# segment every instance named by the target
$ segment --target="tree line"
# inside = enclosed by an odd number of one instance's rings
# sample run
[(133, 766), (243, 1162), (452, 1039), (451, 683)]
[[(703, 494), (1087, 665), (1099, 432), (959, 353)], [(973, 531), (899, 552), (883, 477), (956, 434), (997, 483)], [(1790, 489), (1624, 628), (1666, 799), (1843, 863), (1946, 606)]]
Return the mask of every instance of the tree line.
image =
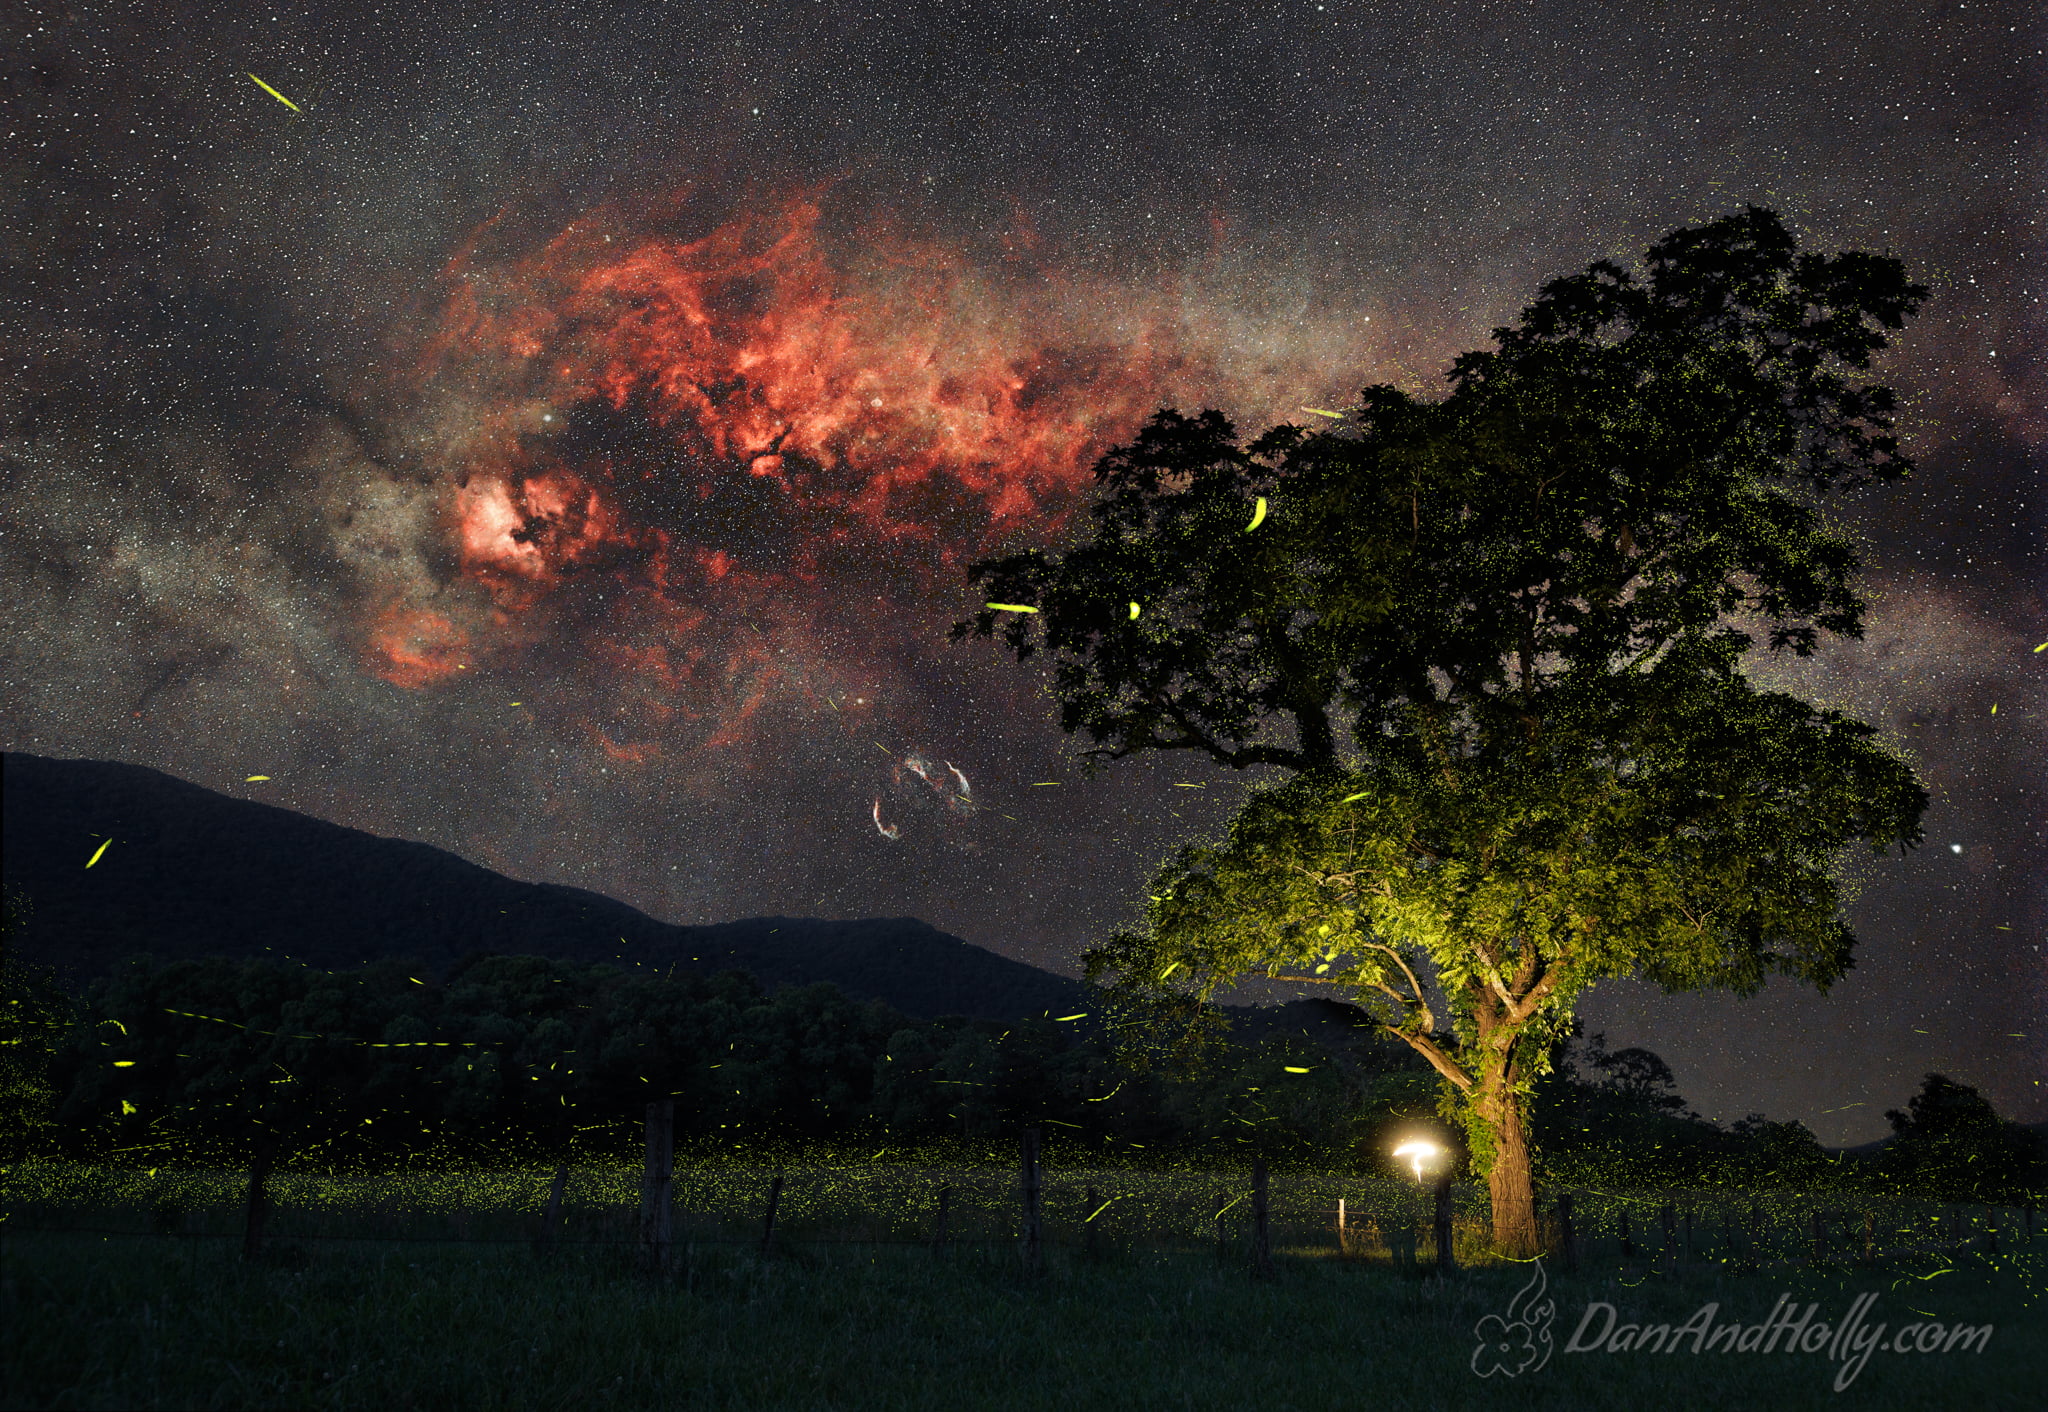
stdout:
[(943, 1139), (1005, 1139), (1031, 1125), (1124, 1158), (1199, 1148), (1251, 1151), (1275, 1161), (1320, 1159), (1353, 1146), (1390, 1120), (1429, 1111), (1435, 1086), (1399, 1055), (1334, 1057), (1304, 1037), (1280, 1037), (1219, 1052), (1199, 1073), (1174, 1078), (1125, 1070), (1104, 1035), (1050, 1017), (1006, 1022), (951, 1017), (919, 1022), (823, 983), (768, 992), (746, 972), (658, 974), (530, 956), (477, 955), (432, 981), (387, 961), (337, 973), (271, 960), (152, 960), (138, 956), (73, 999), (11, 967), (9, 1030), (20, 1037), (9, 1093), (23, 1144), (70, 1157), (170, 1164), (241, 1158), (267, 1148), (279, 1163), (335, 1168), (400, 1164), (423, 1153), (553, 1160), (571, 1155), (624, 1155), (639, 1138), (632, 1125), (649, 1099), (676, 1099), (677, 1138), (742, 1147), (770, 1142), (921, 1144)]
[[(132, 960), (74, 998), (37, 967), (0, 963), (0, 1101), (7, 1103), (8, 1158), (45, 1155), (139, 1166), (264, 1164), (341, 1172), (467, 1161), (558, 1161), (632, 1157), (645, 1102), (672, 1097), (679, 1140), (739, 1150), (783, 1143), (880, 1149), (1005, 1143), (1029, 1125), (1065, 1139), (1069, 1151), (1149, 1164), (1201, 1158), (1388, 1171), (1393, 1135), (1432, 1125), (1445, 1086), (1428, 1066), (1370, 1038), (1330, 1047), (1299, 1035), (1216, 1045), (1178, 1073), (1128, 1068), (1109, 1034), (1048, 1018), (1003, 1023), (954, 1017), (920, 1022), (822, 983), (769, 993), (745, 972), (667, 975), (529, 956), (475, 955), (435, 982), (384, 961), (337, 973), (274, 960)], [(1722, 1127), (1688, 1110), (1663, 1059), (1641, 1047), (1609, 1051), (1600, 1035), (1562, 1042), (1536, 1095), (1535, 1176), (1547, 1184), (1640, 1188), (1727, 1184), (1896, 1191), (1947, 1200), (2020, 1202), (2048, 1195), (2048, 1168), (2039, 1134), (2002, 1119), (1974, 1089), (1932, 1073), (1904, 1110), (1889, 1113), (1895, 1139), (1871, 1159), (1828, 1154), (1804, 1125), (1752, 1116)]]
[(1719, 1125), (1689, 1109), (1662, 1058), (1642, 1047), (1607, 1050), (1604, 1035), (1562, 1046), (1534, 1092), (1541, 1172), (1548, 1183), (1617, 1189), (1727, 1186), (1890, 1193), (1924, 1200), (2023, 1205), (2048, 1200), (2048, 1136), (2002, 1117), (1979, 1091), (1939, 1073), (1928, 1073), (1903, 1109), (1886, 1110), (1889, 1138), (1874, 1152), (1830, 1153), (1805, 1124), (1753, 1114)]

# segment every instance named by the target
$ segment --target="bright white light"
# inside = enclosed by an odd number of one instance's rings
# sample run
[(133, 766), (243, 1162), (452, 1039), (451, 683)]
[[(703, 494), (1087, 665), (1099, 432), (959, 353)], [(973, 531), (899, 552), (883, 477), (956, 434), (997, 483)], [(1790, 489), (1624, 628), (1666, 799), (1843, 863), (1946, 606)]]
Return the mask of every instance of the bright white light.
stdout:
[(1433, 1162), (1441, 1151), (1433, 1144), (1427, 1141), (1418, 1139), (1409, 1141), (1395, 1148), (1393, 1154), (1397, 1159), (1410, 1158), (1416, 1179), (1421, 1181), (1423, 1164)]
[(1960, 854), (1964, 851), (1962, 845), (1958, 844), (1952, 844), (1950, 845), (1952, 853)]

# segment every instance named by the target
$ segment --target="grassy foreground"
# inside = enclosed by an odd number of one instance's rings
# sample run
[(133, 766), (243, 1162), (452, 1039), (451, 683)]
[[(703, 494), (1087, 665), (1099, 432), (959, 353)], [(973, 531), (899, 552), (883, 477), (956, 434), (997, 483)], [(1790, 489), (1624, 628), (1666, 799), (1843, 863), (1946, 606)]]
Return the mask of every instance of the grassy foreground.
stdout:
[[(621, 1248), (564, 1247), (543, 1261), (525, 1246), (277, 1239), (261, 1263), (242, 1262), (237, 1241), (18, 1231), (5, 1238), (0, 1290), (0, 1403), (9, 1408), (434, 1408), (1032, 1409), (1133, 1408), (1438, 1408), (2035, 1407), (2048, 1377), (2048, 1337), (2037, 1254), (1961, 1258), (1948, 1274), (1848, 1268), (1755, 1275), (1552, 1275), (1555, 1353), (1546, 1367), (1516, 1378), (1475, 1376), (1476, 1322), (1503, 1313), (1529, 1271), (1509, 1265), (1467, 1271), (1447, 1285), (1370, 1263), (1281, 1250), (1277, 1280), (1259, 1285), (1212, 1254), (1116, 1251), (1098, 1264), (1055, 1249), (1045, 1276), (1026, 1280), (1008, 1247), (957, 1248), (941, 1259), (916, 1246), (794, 1245), (764, 1258), (743, 1245), (695, 1246), (664, 1282), (635, 1277)], [(1867, 1320), (1897, 1327), (1926, 1317), (1995, 1327), (1984, 1352), (1875, 1353), (1844, 1392), (1826, 1354), (1564, 1353), (1589, 1301), (1610, 1302), (1624, 1321), (1682, 1321), (1717, 1300), (1720, 1321), (1762, 1322), (1785, 1291), (1837, 1321), (1861, 1293), (1879, 1296)]]

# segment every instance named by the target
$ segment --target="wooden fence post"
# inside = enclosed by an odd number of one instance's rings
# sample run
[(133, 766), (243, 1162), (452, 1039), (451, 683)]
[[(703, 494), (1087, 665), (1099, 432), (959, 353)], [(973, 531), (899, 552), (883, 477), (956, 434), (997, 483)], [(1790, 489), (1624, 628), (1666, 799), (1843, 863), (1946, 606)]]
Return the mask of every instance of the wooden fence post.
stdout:
[(646, 1105), (645, 1153), (639, 1224), (639, 1264), (644, 1273), (659, 1275), (666, 1267), (671, 1237), (673, 1120), (674, 1100), (659, 1100)]
[(566, 1162), (558, 1166), (551, 1182), (549, 1195), (542, 1214), (541, 1225), (535, 1244), (536, 1253), (546, 1254), (552, 1249), (556, 1231), (560, 1221), (564, 1192), (569, 1168)]
[(1618, 1232), (1621, 1251), (1624, 1259), (1633, 1259), (1635, 1254), (1627, 1208), (1623, 1207), (1618, 1214)]
[(1436, 1268), (1439, 1277), (1447, 1277), (1455, 1273), (1456, 1267), (1451, 1202), (1452, 1180), (1448, 1171), (1439, 1177), (1435, 1188), (1433, 1221), (1434, 1237), (1436, 1244)]
[(1866, 1209), (1864, 1216), (1862, 1239), (1862, 1257), (1867, 1261), (1874, 1258), (1875, 1246), (1875, 1219), (1874, 1210)]
[(1039, 1129), (1025, 1129), (1021, 1143), (1021, 1177), (1023, 1212), (1023, 1254), (1026, 1272), (1034, 1275), (1041, 1272), (1043, 1262), (1040, 1219), (1041, 1197), (1039, 1166)]
[(784, 1183), (784, 1175), (779, 1171), (773, 1175), (768, 1195), (761, 1248), (761, 1254), (765, 1256), (770, 1250), (776, 1222), (780, 1199)]
[(1336, 1229), (1340, 1255), (1349, 1255), (1349, 1242), (1347, 1228), (1346, 1198), (1339, 1197), (1337, 1207)]
[(1265, 1161), (1260, 1157), (1253, 1161), (1253, 1232), (1251, 1256), (1251, 1272), (1254, 1279), (1269, 1279), (1273, 1276), (1268, 1223), (1268, 1176)]
[(275, 1138), (260, 1139), (252, 1160), (245, 1202), (245, 1235), (243, 1258), (251, 1261), (261, 1256), (264, 1230), (270, 1205), (267, 1190), (267, 1183), (279, 1145)]
[(941, 1183), (938, 1192), (938, 1202), (937, 1223), (934, 1250), (941, 1253), (946, 1250), (948, 1238), (948, 1221), (950, 1198), (952, 1189), (949, 1184)]
[(1559, 1239), (1561, 1263), (1566, 1270), (1573, 1271), (1577, 1268), (1576, 1234), (1574, 1228), (1572, 1195), (1568, 1192), (1559, 1195)]

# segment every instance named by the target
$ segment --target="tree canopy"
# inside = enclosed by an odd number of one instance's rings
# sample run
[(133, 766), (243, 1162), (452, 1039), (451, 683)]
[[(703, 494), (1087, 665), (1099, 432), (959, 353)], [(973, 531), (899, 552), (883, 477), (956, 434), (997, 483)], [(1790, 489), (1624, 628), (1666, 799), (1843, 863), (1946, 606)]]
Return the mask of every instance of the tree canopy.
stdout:
[[(1524, 1130), (1527, 1095), (1585, 988), (1611, 976), (1753, 992), (1774, 972), (1826, 988), (1851, 964), (1839, 856), (1855, 840), (1880, 849), (1917, 843), (1926, 794), (1870, 725), (1754, 684), (1742, 667), (1751, 649), (1808, 654), (1825, 635), (1860, 635), (1859, 550), (1821, 514), (1825, 496), (1908, 475), (1888, 389), (1853, 379), (1927, 294), (1888, 256), (1803, 254), (1773, 213), (1753, 208), (1654, 245), (1640, 279), (1605, 260), (1547, 286), (1491, 349), (1458, 357), (1442, 400), (1369, 386), (1339, 427), (1276, 426), (1242, 450), (1226, 418), (1167, 410), (1098, 465), (1093, 540), (1059, 556), (1036, 550), (973, 564), (993, 601), (952, 633), (1001, 634), (1020, 661), (1051, 652), (1063, 727), (1092, 735), (1091, 767), (1143, 750), (1200, 750), (1232, 768), (1276, 766), (1293, 777), (1252, 789), (1223, 844), (1183, 846), (1156, 874), (1142, 927), (1119, 930), (1086, 955), (1087, 974), (1148, 1014), (1199, 1026), (1217, 993), (1249, 974), (1348, 989), (1439, 1071), (1494, 1191), (1496, 1238), (1517, 1254), (1535, 1241)], [(1262, 736), (1290, 716), (1292, 742)]]

